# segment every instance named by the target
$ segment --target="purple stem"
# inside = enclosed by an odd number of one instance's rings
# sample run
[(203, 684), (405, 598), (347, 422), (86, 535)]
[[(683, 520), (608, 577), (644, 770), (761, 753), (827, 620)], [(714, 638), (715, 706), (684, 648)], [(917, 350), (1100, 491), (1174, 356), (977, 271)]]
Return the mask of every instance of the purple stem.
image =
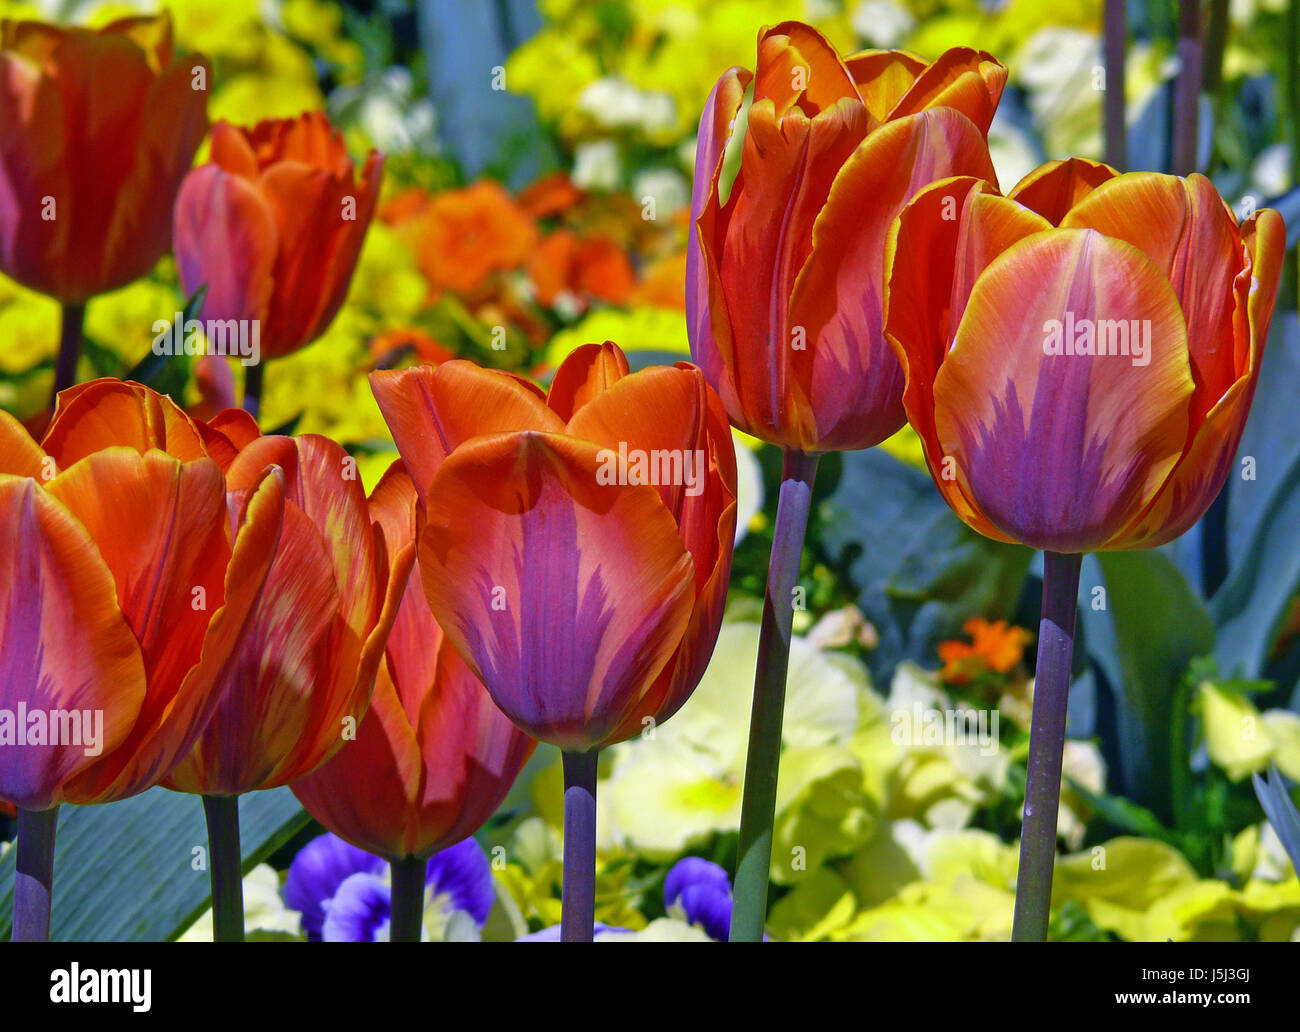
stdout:
[(596, 828), (596, 803), (598, 750), (587, 752), (563, 752), (565, 792), (561, 942), (591, 942), (594, 936), (594, 895)]
[(58, 806), (43, 811), (18, 810), (17, 844), (12, 942), (45, 942), (49, 939), (53, 868), (58, 811)]
[(1013, 941), (1045, 941), (1049, 922), (1061, 779), (1081, 555), (1045, 552), (1043, 596), (1035, 674), (1025, 802), (1012, 936)]

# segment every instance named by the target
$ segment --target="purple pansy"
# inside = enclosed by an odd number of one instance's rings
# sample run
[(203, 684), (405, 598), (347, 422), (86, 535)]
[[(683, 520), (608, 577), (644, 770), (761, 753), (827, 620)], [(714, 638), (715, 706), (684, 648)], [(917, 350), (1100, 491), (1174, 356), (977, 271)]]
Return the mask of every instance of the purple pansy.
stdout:
[[(290, 868), (284, 889), (285, 905), (300, 912), (303, 931), (311, 941), (375, 941), (388, 938), (391, 899), (388, 862), (353, 846), (329, 832), (309, 842), (296, 856)], [(426, 870), (426, 899), (439, 901), (447, 920), (462, 913), (481, 930), (493, 905), (495, 893), (489, 860), (475, 839), (470, 838), (430, 857)]]
[(671, 868), (666, 878), (664, 888), (665, 907), (670, 915), (699, 927), (712, 938), (719, 941), (728, 941), (732, 911), (732, 896), (730, 880), (725, 870), (715, 863), (696, 857), (688, 857), (681, 860)]

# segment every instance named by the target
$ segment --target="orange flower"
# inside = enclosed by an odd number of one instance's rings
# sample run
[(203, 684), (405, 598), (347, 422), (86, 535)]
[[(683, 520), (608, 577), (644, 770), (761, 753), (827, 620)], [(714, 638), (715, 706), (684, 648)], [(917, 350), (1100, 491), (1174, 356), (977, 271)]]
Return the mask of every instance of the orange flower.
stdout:
[(207, 795), (233, 795), (287, 784), (316, 769), (350, 737), (366, 711), (383, 649), (414, 559), (414, 546), (392, 546), (368, 505), (352, 459), (338, 444), (320, 436), (260, 436), (251, 417), (237, 410), (228, 414), (227, 440), (237, 451), (224, 462), (231, 490), (242, 490), (276, 468), (285, 482), (284, 524), (276, 545), (274, 559), (239, 646), (221, 672), (219, 704), (193, 749), (164, 782), (171, 789)]
[(686, 252), (657, 260), (647, 268), (644, 275), (634, 288), (629, 299), (632, 304), (653, 306), (685, 311), (686, 299), (684, 284), (686, 279), (687, 259)]
[(395, 364), (394, 359), (409, 352), (413, 353), (418, 361), (437, 364), (454, 358), (455, 354), (423, 330), (411, 326), (384, 331), (374, 336), (369, 343), (370, 352), (376, 362)]
[[(905, 51), (869, 51), (843, 58), (812, 27), (788, 21), (760, 33), (756, 72), (733, 67), (717, 83), (700, 119), (688, 254), (687, 318), (693, 356), (724, 401), (734, 426), (782, 448), (811, 452), (873, 447), (903, 426), (902, 371), (882, 333), (884, 236), (901, 208), (921, 186), (955, 173), (994, 178), (985, 137), (1008, 72), (987, 53), (961, 48), (949, 50), (930, 65)], [(733, 142), (746, 90), (754, 88), (743, 139)], [(738, 173), (726, 160), (739, 144)]]
[(644, 731), (643, 719), (666, 720), (689, 697), (707, 665), (720, 627), (731, 561), (736, 513), (734, 449), (723, 409), (697, 369), (685, 363), (630, 374), (622, 351), (609, 342), (576, 349), (559, 368), (547, 393), (516, 376), (459, 361), (371, 375), (371, 384), (425, 512), (418, 558), (428, 601), (442, 629), (506, 714), (527, 733), (568, 750), (594, 750)]
[(295, 119), (267, 120), (248, 130), (219, 121), (212, 129), (211, 161), (187, 175), (176, 202), (175, 248), (181, 285), (188, 295), (207, 286), (202, 317), (211, 320), (242, 320), (259, 326), (261, 359), (285, 356), (313, 341), (326, 330), (343, 303), (373, 212), (381, 178), (382, 156), (372, 151), (358, 181), (341, 136), (319, 111)]
[(203, 59), (174, 56), (169, 15), (118, 20), (97, 31), (31, 22), (0, 21), (0, 270), (26, 286), (74, 305), (147, 274), (171, 245), (172, 202), (206, 130), (207, 68)]
[(627, 300), (634, 284), (634, 274), (628, 257), (616, 244), (604, 237), (580, 238), (569, 230), (562, 229), (551, 232), (529, 258), (527, 269), (535, 288), (537, 300), (546, 307), (553, 307), (561, 295), (567, 294), (576, 299), (585, 308), (589, 297), (619, 305)]
[(1285, 248), (1285, 227), (1278, 213), (1264, 208), (1240, 225), (1207, 178), (1135, 173), (1120, 175), (1105, 165), (1073, 159), (1042, 166), (1003, 198), (991, 184), (966, 176), (934, 184), (919, 192), (895, 224), (885, 252), (890, 287), (886, 330), (907, 377), (903, 404), (922, 441), (933, 478), (950, 505), (971, 527), (988, 536), (1062, 553), (1154, 547), (1178, 537), (1203, 515), (1228, 475), (1248, 415), (1275, 301)]
[[(167, 399), (138, 384), (101, 379), (61, 392), (53, 421), (40, 446), (8, 415), (0, 411), (0, 537), (17, 544), (0, 553), (0, 711), (42, 713), (48, 725), (58, 712), (82, 714), (82, 740), (0, 748), (0, 796), (32, 811), (64, 803), (104, 803), (134, 795), (158, 783), (192, 747), (220, 700), (220, 678), (234, 654), (267, 575), (285, 511), (285, 481), (279, 470), (265, 469), (237, 490), (228, 492), (217, 457), (234, 453), (220, 426), (197, 423)], [(92, 748), (85, 747), (90, 724), (101, 725)]]
[(445, 290), (467, 294), (480, 288), (491, 274), (521, 267), (537, 243), (537, 230), (532, 220), (497, 182), (484, 178), (463, 189), (444, 191), (433, 198), (419, 221), (416, 248), (418, 264), (436, 293)]
[[(294, 782), (291, 788), (310, 813), (328, 829), (358, 847), (387, 858), (426, 857), (470, 836), (496, 811), (537, 744), (512, 725), (454, 649), (432, 615), (418, 576), (409, 579), (377, 675), (373, 699), (355, 737), (318, 771)], [(416, 538), (416, 490), (400, 461), (389, 468), (370, 500), (390, 553), (413, 548)]]
[(541, 178), (532, 183), (519, 194), (518, 201), (520, 207), (532, 217), (538, 219), (557, 215), (573, 207), (581, 201), (585, 195), (572, 181), (565, 171), (557, 171)]
[(964, 684), (980, 674), (990, 671), (1004, 674), (1010, 672), (1021, 662), (1024, 648), (1033, 638), (1026, 629), (1008, 625), (1006, 621), (1000, 620), (991, 623), (981, 618), (971, 618), (962, 627), (972, 639), (971, 644), (955, 640), (942, 642), (938, 647), (938, 654), (944, 665), (941, 676), (945, 681), (956, 684)]

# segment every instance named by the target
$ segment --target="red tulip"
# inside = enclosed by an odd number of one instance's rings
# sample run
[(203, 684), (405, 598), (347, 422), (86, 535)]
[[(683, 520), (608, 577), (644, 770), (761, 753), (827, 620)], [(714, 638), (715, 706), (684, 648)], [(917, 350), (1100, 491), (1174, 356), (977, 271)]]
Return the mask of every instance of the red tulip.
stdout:
[(428, 600), (444, 632), (505, 713), (528, 734), (569, 751), (590, 751), (639, 733), (648, 719), (663, 721), (681, 706), (704, 671), (719, 629), (729, 574), (735, 519), (735, 461), (724, 411), (698, 369), (684, 363), (630, 374), (622, 351), (608, 343), (581, 347), (558, 369), (548, 394), (512, 375), (462, 362), (372, 374), (371, 385), (418, 492), (425, 525), (419, 539), (419, 563)]
[(203, 314), (206, 320), (239, 320), (259, 327), (262, 360), (289, 354), (314, 340), (326, 331), (345, 299), (378, 194), (383, 160), (377, 152), (370, 153), (358, 182), (341, 135), (319, 111), (295, 119), (267, 120), (248, 130), (219, 121), (212, 129), (211, 161), (187, 175), (176, 202), (175, 248), (181, 285), (189, 295), (206, 285)]
[(238, 649), (221, 672), (220, 702), (190, 754), (173, 771), (164, 784), (176, 790), (224, 797), (287, 784), (315, 770), (353, 735), (367, 708), (388, 635), (415, 556), (412, 544), (393, 549), (372, 518), (353, 460), (338, 444), (318, 435), (260, 437), (250, 416), (236, 410), (217, 423), (235, 453), (229, 456), (226, 477), (232, 489), (245, 489), (275, 467), (285, 480), (284, 526), (275, 548), (275, 557)]
[(922, 190), (902, 213), (888, 244), (889, 295), (886, 331), (907, 375), (904, 404), (919, 435), (935, 482), (957, 514), (982, 534), (1060, 553), (1153, 547), (1179, 536), (1198, 520), (1218, 493), (1231, 467), (1253, 396), (1278, 286), (1285, 245), (1283, 219), (1265, 208), (1240, 225), (1206, 178), (1116, 172), (1106, 166), (1074, 159), (1050, 164), (1030, 174), (1005, 198), (986, 182), (962, 176)]
[(174, 56), (169, 15), (118, 20), (99, 30), (64, 28), (36, 22), (0, 21), (0, 270), (24, 285), (70, 304), (82, 304), (91, 296), (120, 287), (148, 273), (170, 246), (172, 202), (206, 130), (207, 68), (202, 58)]
[[(100, 380), (61, 393), (53, 422), (39, 446), (12, 417), (0, 411), (0, 536), (11, 544), (0, 553), (0, 796), (27, 810), (45, 810), (62, 803), (104, 803), (139, 793), (160, 781), (191, 748), (219, 701), (220, 675), (231, 659), (268, 572), (284, 511), (284, 479), (270, 468), (230, 493), (204, 440), (218, 433), (191, 420), (169, 400), (140, 385)], [(26, 727), (26, 748), (5, 733), (16, 734), (19, 712), (43, 714), (47, 744), (33, 744), (33, 725)], [(81, 715), (80, 741), (72, 742), (72, 712)], [(48, 745), (57, 720), (60, 741)]]
[[(949, 50), (931, 65), (903, 51), (868, 51), (842, 59), (813, 28), (789, 21), (759, 35), (757, 71), (732, 68), (716, 83), (700, 121), (688, 256), (687, 305), (692, 354), (722, 398), (734, 426), (789, 450), (815, 452), (872, 447), (902, 427), (902, 371), (882, 334), (883, 244), (891, 222), (918, 189), (937, 179), (962, 173), (995, 180), (984, 138), (1008, 74), (989, 54), (964, 48)], [(743, 141), (732, 140), (748, 88), (754, 88)], [(738, 171), (729, 152), (740, 144)]]
[[(290, 786), (309, 812), (329, 830), (362, 849), (392, 859), (410, 856), (425, 858), (470, 836), (495, 812), (537, 744), (508, 721), (435, 622), (418, 577), (410, 577), (378, 673), (370, 707), (355, 736), (324, 766)], [(371, 496), (371, 511), (392, 553), (414, 548), (416, 529), (416, 491), (400, 462), (393, 465)]]

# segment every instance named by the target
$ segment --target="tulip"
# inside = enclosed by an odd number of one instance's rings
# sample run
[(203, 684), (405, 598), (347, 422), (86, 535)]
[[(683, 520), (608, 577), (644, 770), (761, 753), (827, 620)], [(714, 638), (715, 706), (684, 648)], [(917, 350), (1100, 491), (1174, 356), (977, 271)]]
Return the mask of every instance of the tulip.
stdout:
[[(391, 938), (418, 938), (427, 858), (472, 836), (496, 810), (537, 745), (504, 716), (435, 622), (419, 579), (410, 577), (402, 597), (377, 676), (369, 710), (351, 740), (324, 766), (290, 785), (309, 813), (328, 829), (352, 845), (391, 862), (393, 896)], [(391, 467), (371, 496), (371, 505), (391, 552), (413, 548), (416, 537), (416, 491), (400, 462)]]
[(699, 370), (686, 363), (629, 374), (625, 355), (609, 342), (581, 347), (561, 364), (547, 393), (510, 374), (461, 361), (371, 374), (373, 390), (413, 482), (420, 504), (419, 566), (432, 615), (504, 714), (529, 735), (558, 746), (564, 753), (566, 800), (564, 921), (566, 940), (592, 938), (596, 758), (599, 750), (667, 719), (690, 696), (707, 663), (719, 630), (730, 568), (736, 509), (735, 457), (724, 410)]
[(883, 334), (884, 240), (894, 218), (917, 190), (935, 180), (963, 174), (995, 181), (985, 137), (1007, 77), (1006, 69), (985, 52), (955, 47), (930, 64), (905, 51), (868, 51), (842, 58), (814, 28), (788, 21), (759, 33), (756, 72), (732, 67), (717, 82), (700, 119), (687, 260), (686, 305), (692, 355), (721, 397), (734, 426), (783, 449), (785, 456), (754, 697), (736, 879), (735, 940), (758, 941), (763, 933), (792, 611), (789, 601), (796, 582), (819, 453), (873, 447), (903, 427), (903, 372)]
[(62, 339), (56, 367), (54, 394), (74, 383), (85, 303), (94, 295), (117, 289), (148, 273), (170, 246), (172, 201), (206, 131), (207, 67), (202, 58), (175, 56), (169, 15), (124, 18), (100, 29), (64, 28), (33, 21), (0, 21), (0, 259), (0, 271), (28, 287), (57, 299), (63, 306)]
[[(343, 304), (373, 212), (379, 190), (383, 158), (372, 150), (357, 180), (342, 137), (320, 111), (291, 119), (263, 121), (253, 128), (240, 128), (220, 120), (212, 129), (210, 161), (186, 176), (176, 200), (174, 243), (181, 285), (189, 296), (206, 286), (202, 315), (208, 320), (235, 320), (258, 329), (259, 360), (274, 359), (302, 348), (324, 333)], [(245, 402), (255, 412), (261, 384), (262, 365), (249, 365)]]
[(238, 450), (227, 458), (226, 479), (232, 489), (242, 490), (266, 475), (267, 468), (279, 468), (285, 480), (284, 524), (262, 592), (252, 608), (241, 643), (220, 674), (218, 705), (192, 749), (163, 782), (168, 788), (202, 795), (210, 826), (215, 927), (219, 938), (242, 935), (243, 919), (240, 895), (237, 796), (289, 784), (314, 771), (351, 739), (366, 712), (387, 639), (414, 560), (414, 544), (388, 540), (368, 505), (352, 458), (337, 444), (316, 434), (299, 437), (259, 436), (250, 415), (232, 412), (226, 439)]
[(1202, 516), (1225, 482), (1245, 425), (1275, 302), (1286, 239), (1281, 217), (1265, 208), (1240, 225), (1206, 178), (1117, 172), (1105, 165), (1073, 159), (1042, 166), (1004, 197), (986, 181), (959, 176), (923, 189), (902, 213), (887, 243), (888, 294), (886, 332), (906, 373), (904, 403), (938, 488), (963, 521), (986, 536), (1045, 550), (1045, 584), (1014, 936), (1042, 939), (1047, 927), (1079, 564), (1082, 552), (1156, 547), (1179, 536)]
[[(18, 805), (20, 826), (15, 938), (47, 936), (55, 809), (62, 803), (105, 803), (135, 795), (161, 781), (192, 747), (219, 702), (220, 676), (233, 655), (269, 568), (284, 511), (284, 480), (272, 469), (230, 492), (203, 440), (218, 433), (191, 420), (169, 400), (139, 385), (97, 380), (61, 393), (53, 422), (39, 446), (13, 418), (0, 411), (0, 518), (9, 547), (0, 558), (0, 652), (8, 663), (0, 684), (0, 796)], [(34, 868), (23, 863), (29, 847)]]

